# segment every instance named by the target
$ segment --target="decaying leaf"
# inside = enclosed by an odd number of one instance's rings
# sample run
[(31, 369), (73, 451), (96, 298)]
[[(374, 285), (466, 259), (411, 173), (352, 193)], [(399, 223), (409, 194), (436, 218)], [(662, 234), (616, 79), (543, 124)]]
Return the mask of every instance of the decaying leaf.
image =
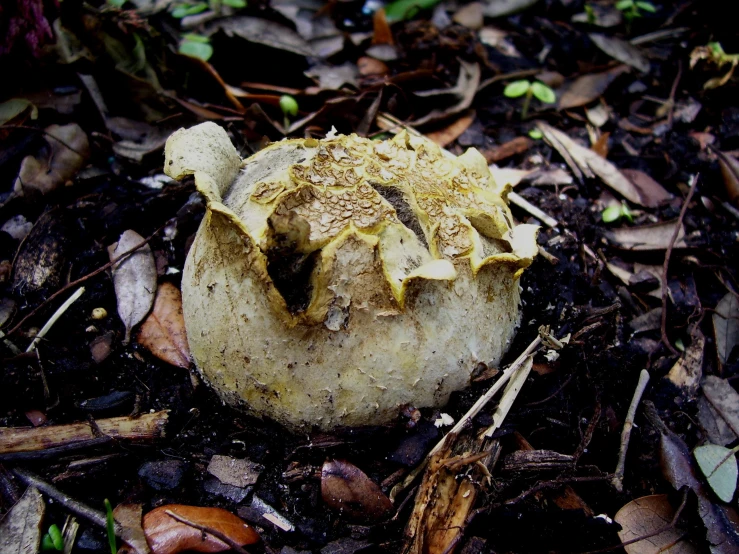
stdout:
[(604, 72), (585, 75), (578, 78), (567, 87), (564, 93), (560, 96), (558, 104), (559, 109), (569, 109), (586, 105), (600, 97), (617, 77), (630, 70), (626, 65), (619, 65), (614, 68)]
[(431, 96), (439, 94), (453, 94), (459, 99), (457, 103), (446, 109), (435, 109), (424, 116), (412, 122), (412, 124), (418, 126), (440, 120), (468, 109), (472, 103), (480, 81), (481, 70), (479, 64), (467, 62), (460, 60), (460, 70), (457, 82), (453, 88), (420, 92), (415, 93), (420, 96)]
[(536, 4), (538, 0), (487, 0), (483, 5), (483, 12), (485, 16), (493, 18), (494, 17), (502, 17), (528, 8)]
[[(716, 376), (707, 376), (702, 385), (702, 390), (705, 398), (707, 411), (703, 410), (703, 416), (699, 413), (701, 421), (707, 429), (716, 426), (713, 437), (709, 431), (709, 437), (713, 443), (725, 445), (735, 440), (739, 433), (739, 394), (733, 388), (729, 382)], [(708, 421), (707, 412), (716, 422), (709, 426), (704, 421)]]
[(448, 126), (436, 131), (430, 132), (426, 134), (427, 137), (438, 145), (443, 148), (458, 138), (474, 122), (475, 114), (474, 110), (470, 110), (462, 115)]
[(211, 460), (208, 466), (207, 471), (222, 483), (241, 488), (256, 484), (260, 474), (264, 470), (264, 466), (253, 462), (247, 459), (239, 459), (228, 456), (218, 455), (214, 455)]
[(294, 31), (288, 27), (266, 19), (247, 16), (233, 16), (221, 20), (207, 27), (205, 35), (210, 35), (220, 29), (230, 36), (238, 36), (250, 42), (256, 43), (303, 56), (312, 56), (316, 55), (310, 44)]
[(197, 528), (177, 520), (168, 514), (168, 511), (190, 522), (205, 528), (215, 530), (226, 536), (239, 545), (256, 544), (260, 539), (259, 535), (245, 522), (233, 514), (221, 508), (210, 508), (171, 504), (159, 507), (146, 514), (143, 519), (143, 527), (146, 538), (153, 554), (174, 554), (188, 550), (203, 552), (218, 552), (230, 550), (230, 546), (214, 536)]
[(23, 161), (14, 186), (14, 192), (20, 195), (27, 191), (33, 191), (38, 193), (45, 194), (62, 185), (72, 178), (85, 163), (90, 154), (88, 136), (76, 122), (64, 126), (52, 125), (45, 129), (45, 136), (49, 150), (41, 153), (37, 156), (27, 156)]
[(727, 153), (714, 150), (717, 155), (727, 193), (731, 201), (735, 206), (739, 204), (739, 161), (733, 156)]
[(629, 65), (646, 74), (650, 69), (650, 63), (641, 51), (641, 50), (626, 41), (613, 36), (609, 36), (598, 33), (592, 33), (588, 35), (595, 45), (609, 56), (621, 62)]
[(324, 462), (321, 473), (321, 488), (322, 496), (327, 505), (344, 513), (354, 519), (372, 522), (380, 521), (389, 515), (393, 509), (393, 505), (388, 498), (376, 484), (361, 470), (349, 462), (340, 460)]
[[(155, 261), (150, 246), (146, 244), (113, 266), (112, 272), (117, 301), (118, 313), (126, 328), (124, 344), (129, 343), (131, 329), (146, 317), (152, 306), (156, 290), (157, 275)], [(133, 230), (127, 230), (121, 236), (118, 242), (108, 248), (109, 256), (112, 260), (143, 242), (144, 238)]]
[(672, 199), (673, 195), (668, 192), (656, 181), (652, 177), (640, 170), (634, 169), (622, 169), (621, 173), (625, 175), (638, 190), (641, 196), (644, 205), (648, 207), (656, 207)]
[[(113, 511), (114, 519), (121, 525), (122, 533), (122, 537), (126, 544), (128, 553), (133, 554), (148, 554), (151, 552), (142, 526), (142, 506), (139, 504), (119, 504)], [(122, 549), (120, 549), (118, 554), (123, 554)]]
[(153, 309), (141, 327), (137, 341), (158, 358), (177, 367), (186, 368), (190, 367), (190, 354), (182, 310), (182, 299), (180, 291), (176, 286), (168, 282), (164, 282), (158, 287)]
[[(652, 225), (648, 225), (637, 227), (627, 227), (611, 230), (606, 233), (608, 240), (623, 249), (637, 251), (644, 251), (665, 250), (668, 248), (676, 226), (678, 221), (669, 221)], [(677, 248), (682, 248), (687, 246), (684, 240), (685, 234), (682, 225), (678, 232), (676, 241), (674, 246)]]
[(739, 301), (735, 294), (727, 293), (718, 303), (712, 317), (715, 335), (716, 346), (718, 358), (721, 364), (725, 365), (728, 361), (734, 348), (739, 344)]
[(36, 488), (29, 487), (18, 502), (11, 509), (0, 523), (0, 551), (4, 554), (38, 554), (41, 540), (41, 528), (45, 507), (42, 496)]
[(641, 190), (613, 164), (590, 149), (580, 145), (571, 139), (565, 133), (554, 128), (545, 123), (540, 121), (537, 126), (551, 146), (556, 149), (565, 160), (578, 178), (586, 177), (591, 178), (597, 176), (607, 185), (630, 201), (648, 207), (654, 207), (659, 204), (654, 201), (669, 193), (664, 192), (664, 195), (657, 195), (651, 187), (648, 191)]
[(734, 495), (736, 488), (738, 471), (737, 462), (734, 451), (722, 446), (712, 444), (708, 444), (695, 448), (694, 455), (697, 463), (712, 489), (721, 500), (725, 502), (730, 502)]
[[(614, 519), (623, 529), (617, 533), (622, 542), (633, 540), (653, 533), (668, 526), (676, 513), (668, 499), (667, 495), (652, 495), (635, 499), (624, 506), (615, 515)], [(678, 528), (672, 527), (654, 536), (624, 546), (624, 550), (629, 554), (689, 554), (701, 552), (696, 547), (683, 539), (685, 532)]]
[(703, 356), (705, 344), (705, 339), (701, 332), (696, 329), (692, 335), (692, 342), (683, 355), (674, 365), (665, 377), (676, 386), (684, 391), (691, 396), (697, 392), (702, 376), (702, 372)]

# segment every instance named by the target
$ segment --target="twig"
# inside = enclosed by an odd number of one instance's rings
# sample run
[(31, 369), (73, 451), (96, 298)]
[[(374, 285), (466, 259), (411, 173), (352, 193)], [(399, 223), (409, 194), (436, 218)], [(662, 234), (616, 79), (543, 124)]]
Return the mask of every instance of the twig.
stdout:
[(541, 210), (513, 191), (508, 193), (508, 198), (511, 203), (526, 211), (533, 216), (540, 220), (546, 225), (551, 228), (555, 228), (559, 225), (558, 221)]
[(612, 480), (612, 484), (617, 491), (622, 492), (623, 488), (623, 479), (625, 468), (625, 463), (628, 446), (636, 412), (642, 396), (650, 378), (648, 371), (644, 368), (640, 373), (639, 380), (628, 411), (622, 432), (619, 456), (617, 467), (614, 476)]
[[(107, 526), (106, 515), (102, 512), (98, 511), (68, 496), (55, 487), (29, 471), (19, 468), (11, 470), (19, 479), (28, 485), (36, 488), (41, 492), (52, 498), (58, 502), (71, 512), (90, 521), (95, 524), (103, 528)], [(122, 538), (121, 534), (123, 529), (119, 523), (116, 523), (116, 535)]]
[(699, 173), (690, 178), (692, 179), (689, 191), (681, 209), (674, 231), (665, 254), (661, 277), (662, 293), (661, 335), (662, 341), (674, 355), (678, 356), (679, 352), (673, 347), (668, 338), (666, 329), (667, 313), (667, 298), (668, 294), (667, 277), (670, 259), (674, 245), (677, 239), (686, 211), (695, 191), (697, 183), (699, 179)]
[(168, 221), (139, 243), (112, 260), (95, 270), (74, 281), (69, 283), (54, 293), (41, 303), (24, 317), (11, 329), (5, 335), (10, 336), (17, 332), (26, 322), (48, 304), (67, 291), (83, 283), (102, 272), (106, 270), (144, 246), (166, 226), (170, 222)]
[(42, 328), (36, 335), (31, 343), (27, 348), (26, 353), (30, 353), (35, 349), (37, 345), (45, 336), (54, 324), (75, 301), (78, 300), (85, 291), (85, 287), (80, 287), (77, 291), (66, 300), (54, 313)]
[(215, 537), (231, 547), (232, 549), (240, 554), (249, 554), (243, 547), (221, 532), (213, 528), (202, 525), (187, 519), (175, 513), (170, 510), (166, 510), (165, 513), (166, 514), (179, 522), (211, 535)]

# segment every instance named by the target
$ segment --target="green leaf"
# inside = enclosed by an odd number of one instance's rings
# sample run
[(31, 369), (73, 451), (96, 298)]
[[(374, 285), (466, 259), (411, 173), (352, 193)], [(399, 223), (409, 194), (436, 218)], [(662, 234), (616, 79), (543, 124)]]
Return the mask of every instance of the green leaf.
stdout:
[(115, 522), (114, 518), (111, 503), (106, 497), (104, 500), (104, 504), (106, 511), (106, 526), (109, 544), (111, 550), (111, 554), (117, 554), (117, 549), (115, 531)]
[(636, 1), (636, 6), (642, 10), (647, 12), (654, 13), (657, 11), (655, 6), (652, 3), (644, 1)]
[(296, 116), (298, 112), (298, 104), (296, 100), (292, 96), (288, 95), (284, 95), (280, 97), (279, 103), (280, 107), (285, 115)]
[(719, 445), (708, 444), (696, 448), (693, 453), (700, 468), (712, 489), (721, 500), (725, 502), (730, 502), (734, 495), (736, 489), (738, 470), (737, 465), (737, 461), (734, 455), (734, 451)]
[(213, 48), (210, 44), (196, 41), (185, 40), (180, 43), (178, 50), (179, 53), (206, 61), (213, 55)]
[(543, 136), (542, 132), (537, 129), (533, 129), (528, 132), (529, 137), (535, 140), (540, 140)]
[(621, 1), (617, 2), (615, 6), (617, 10), (624, 11), (630, 9), (634, 6), (634, 0), (619, 0)]
[(48, 533), (47, 533), (42, 537), (41, 546), (41, 550), (44, 551), (51, 551), (56, 550), (52, 539)]
[(620, 205), (616, 205), (607, 207), (601, 214), (603, 222), (607, 223), (611, 223), (619, 220), (622, 214)]
[(537, 81), (531, 84), (532, 93), (535, 97), (541, 101), (545, 103), (552, 104), (556, 102), (556, 96), (553, 90), (548, 86), (543, 83)]
[(180, 19), (190, 15), (194, 15), (200, 13), (204, 11), (208, 8), (208, 3), (200, 2), (192, 5), (186, 4), (177, 6), (173, 11), (171, 15), (175, 18)]
[(622, 204), (621, 213), (622, 216), (629, 221), (633, 223), (633, 218), (632, 214), (630, 210), (626, 204)]
[(112, 6), (117, 8), (121, 8), (125, 4), (127, 0), (107, 0), (107, 3)]
[(223, 5), (229, 6), (229, 7), (237, 9), (243, 8), (247, 6), (247, 2), (244, 0), (222, 0)]
[(385, 16), (388, 23), (412, 19), (422, 9), (427, 9), (431, 8), (440, 2), (440, 0), (397, 0), (385, 6)]
[(525, 80), (519, 80), (508, 84), (505, 88), (503, 93), (506, 97), (513, 98), (519, 97), (527, 93), (531, 85), (529, 81)]
[(62, 551), (64, 548), (64, 543), (61, 531), (60, 531), (58, 526), (56, 524), (52, 524), (49, 528), (48, 534), (51, 539), (53, 547), (58, 551)]
[(209, 37), (193, 33), (182, 34), (182, 39), (185, 40), (204, 44), (208, 44), (210, 41)]

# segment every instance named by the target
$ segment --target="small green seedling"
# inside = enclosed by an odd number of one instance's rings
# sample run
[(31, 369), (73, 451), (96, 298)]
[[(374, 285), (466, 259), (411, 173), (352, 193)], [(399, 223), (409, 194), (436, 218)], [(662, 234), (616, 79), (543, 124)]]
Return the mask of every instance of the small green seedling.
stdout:
[(516, 98), (525, 95), (524, 103), (521, 115), (522, 120), (526, 118), (532, 96), (545, 103), (552, 104), (556, 102), (556, 96), (554, 92), (550, 87), (539, 81), (530, 82), (527, 80), (519, 80), (508, 84), (504, 90), (504, 96), (511, 98)]
[(631, 22), (637, 18), (643, 17), (643, 12), (655, 13), (657, 11), (655, 6), (651, 2), (639, 0), (621, 0), (614, 6), (621, 11), (626, 21), (627, 30), (630, 30)]
[(601, 216), (604, 223), (612, 223), (617, 221), (622, 218), (626, 219), (630, 222), (633, 222), (633, 217), (627, 205), (623, 203), (622, 204), (609, 206), (602, 212)]
[(719, 70), (726, 65), (730, 65), (728, 72), (722, 76), (709, 79), (704, 85), (704, 89), (710, 89), (717, 88), (727, 83), (732, 76), (736, 67), (739, 63), (739, 54), (727, 54), (719, 42), (711, 42), (703, 46), (696, 47), (690, 54), (690, 66), (692, 70), (700, 60), (704, 60), (716, 66)]
[(289, 95), (284, 95), (280, 97), (279, 103), (280, 107), (284, 115), (284, 127), (286, 133), (290, 123), (290, 116), (296, 116), (298, 113), (298, 104), (295, 98)]
[(110, 502), (107, 498), (104, 499), (104, 503), (106, 511), (106, 526), (109, 544), (111, 550), (111, 554), (117, 554), (117, 548), (115, 530), (115, 522), (113, 514), (112, 507)]
[(392, 23), (404, 20), (409, 20), (416, 16), (422, 9), (430, 9), (440, 2), (440, 0), (397, 0), (385, 6), (385, 16), (388, 23)]
[(182, 54), (200, 59), (203, 61), (208, 61), (213, 54), (213, 48), (210, 43), (210, 39), (204, 36), (192, 33), (182, 35), (182, 40), (179, 45), (178, 52)]
[(543, 138), (543, 133), (538, 129), (531, 129), (528, 133), (529, 137), (535, 140), (539, 140)]
[[(198, 14), (203, 12), (209, 8), (220, 15), (222, 6), (227, 6), (236, 9), (243, 8), (247, 6), (246, 0), (210, 0), (207, 2), (192, 2), (176, 3), (171, 12), (172, 17), (179, 19), (189, 16)], [(125, 0), (107, 0), (110, 2), (125, 2)]]
[(41, 547), (43, 551), (60, 551), (64, 550), (64, 543), (61, 531), (56, 524), (52, 524), (49, 528), (48, 532), (43, 536)]

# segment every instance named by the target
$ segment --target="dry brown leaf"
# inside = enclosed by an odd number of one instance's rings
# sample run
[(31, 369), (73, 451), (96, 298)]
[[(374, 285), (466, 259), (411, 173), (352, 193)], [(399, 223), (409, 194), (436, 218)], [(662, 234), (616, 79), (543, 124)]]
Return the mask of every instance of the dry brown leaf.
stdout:
[(442, 120), (452, 115), (457, 114), (469, 108), (474, 98), (480, 82), (481, 71), (480, 66), (476, 63), (466, 62), (460, 59), (460, 70), (457, 82), (454, 87), (447, 89), (437, 89), (428, 91), (418, 92), (416, 94), (423, 97), (447, 94), (453, 94), (458, 99), (457, 103), (445, 109), (437, 109), (433, 110), (426, 115), (412, 122), (412, 125), (418, 126), (437, 121)]
[[(614, 519), (623, 529), (617, 533), (623, 543), (649, 534), (664, 528), (669, 525), (674, 516), (675, 512), (668, 499), (667, 495), (653, 495), (635, 499), (624, 506), (619, 510)], [(691, 554), (700, 552), (693, 545), (682, 539), (684, 531), (674, 527), (652, 537), (624, 546), (625, 551), (629, 554)]]
[(190, 352), (187, 339), (182, 308), (182, 300), (180, 290), (172, 283), (164, 282), (158, 288), (153, 310), (141, 327), (138, 337), (138, 343), (145, 347), (156, 357), (177, 367), (186, 368), (190, 367)]
[(426, 137), (433, 141), (442, 148), (446, 146), (455, 140), (474, 122), (475, 116), (475, 110), (470, 110), (446, 127), (437, 131), (426, 133)]
[(642, 204), (647, 207), (656, 207), (672, 199), (673, 195), (668, 192), (657, 182), (649, 175), (637, 169), (622, 169), (621, 171), (632, 183), (639, 191), (642, 199)]
[(620, 65), (605, 72), (586, 75), (581, 76), (569, 85), (559, 99), (558, 107), (563, 110), (583, 106), (599, 98), (616, 78), (625, 72), (630, 71), (626, 65)]
[(717, 354), (720, 362), (723, 366), (729, 361), (732, 351), (739, 343), (739, 301), (735, 294), (727, 293), (719, 302), (712, 317), (715, 335)]
[(717, 154), (726, 190), (730, 200), (734, 205), (739, 206), (739, 160), (726, 153), (714, 150)]
[(507, 158), (527, 151), (533, 145), (533, 141), (527, 137), (519, 136), (501, 145), (486, 149), (481, 152), (485, 158), (488, 164), (496, 163)]
[(150, 554), (150, 550), (142, 525), (142, 506), (139, 504), (119, 504), (113, 511), (113, 515), (116, 521), (121, 525), (122, 533), (122, 538), (126, 544), (123, 548), (119, 549), (118, 554), (123, 554), (125, 548), (128, 553), (133, 554)]
[[(131, 329), (141, 321), (148, 313), (152, 306), (156, 289), (157, 275), (155, 261), (150, 246), (146, 244), (113, 266), (112, 272), (117, 301), (118, 313), (126, 328), (124, 344), (129, 343)], [(143, 237), (132, 230), (126, 230), (121, 236), (118, 243), (107, 248), (111, 261), (144, 241)]]
[(591, 147), (591, 150), (605, 159), (609, 152), (609, 144), (610, 132), (603, 132), (598, 138)]
[[(668, 247), (677, 225), (677, 221), (671, 221), (657, 224), (637, 227), (627, 227), (615, 229), (606, 233), (608, 240), (620, 247), (628, 250), (641, 251), (666, 250)], [(683, 239), (685, 235), (683, 227), (681, 225), (674, 247), (679, 248), (687, 246)]]
[(392, 33), (386, 17), (384, 8), (377, 9), (373, 16), (373, 31), (372, 44), (386, 44), (393, 45), (394, 43)]
[(81, 127), (75, 123), (62, 126), (58, 125), (51, 125), (45, 129), (49, 151), (40, 153), (37, 157), (29, 156), (23, 159), (19, 173), (14, 185), (14, 192), (19, 195), (29, 190), (43, 194), (50, 192), (70, 180), (85, 163), (90, 154), (88, 137)]
[(548, 143), (560, 153), (577, 177), (581, 179), (583, 175), (589, 178), (597, 176), (607, 185), (622, 195), (628, 200), (644, 206), (650, 206), (651, 199), (643, 195), (642, 191), (638, 188), (613, 164), (593, 151), (575, 142), (566, 134), (540, 121), (537, 126), (544, 136)]
[(709, 436), (710, 441), (715, 444), (726, 445), (734, 441), (739, 435), (739, 395), (727, 381), (716, 376), (708, 376), (702, 384), (703, 398), (699, 399), (699, 409), (698, 416), (701, 423)]
[(702, 369), (705, 344), (705, 339), (701, 331), (695, 330), (691, 336), (692, 340), (690, 346), (686, 349), (684, 354), (674, 365), (670, 370), (666, 377), (671, 383), (691, 396), (697, 392), (702, 376)]
[(389, 70), (385, 63), (377, 59), (367, 56), (362, 56), (357, 61), (358, 73), (363, 76), (376, 75), (386, 75)]
[(175, 519), (166, 513), (170, 512), (200, 526), (218, 531), (240, 545), (254, 544), (261, 539), (255, 530), (235, 515), (221, 508), (211, 508), (172, 504), (159, 507), (146, 514), (143, 519), (143, 529), (153, 554), (174, 554), (188, 550), (203, 552), (220, 552), (230, 550), (230, 546), (213, 535)]
[(220, 29), (228, 36), (238, 36), (250, 42), (260, 44), (302, 56), (315, 56), (315, 52), (309, 43), (289, 27), (266, 19), (248, 16), (233, 16), (216, 21), (206, 27), (205, 34), (209, 36)]
[(393, 504), (377, 485), (361, 470), (349, 462), (340, 460), (333, 460), (324, 463), (321, 474), (321, 491), (323, 499), (330, 507), (339, 510), (355, 519), (371, 522), (383, 520), (393, 509)]
[(483, 4), (480, 2), (472, 2), (459, 8), (454, 14), (452, 19), (456, 23), (473, 30), (478, 30), (482, 28), (484, 23)]
[(641, 50), (624, 40), (612, 36), (608, 36), (598, 33), (590, 33), (589, 36), (595, 45), (605, 53), (616, 60), (629, 65), (645, 73), (649, 72), (650, 68), (650, 63), (641, 51)]
[(13, 506), (0, 523), (0, 551), (4, 554), (36, 554), (39, 550), (41, 539), (41, 527), (45, 509), (45, 505), (40, 492), (35, 487), (29, 487), (18, 502)]

